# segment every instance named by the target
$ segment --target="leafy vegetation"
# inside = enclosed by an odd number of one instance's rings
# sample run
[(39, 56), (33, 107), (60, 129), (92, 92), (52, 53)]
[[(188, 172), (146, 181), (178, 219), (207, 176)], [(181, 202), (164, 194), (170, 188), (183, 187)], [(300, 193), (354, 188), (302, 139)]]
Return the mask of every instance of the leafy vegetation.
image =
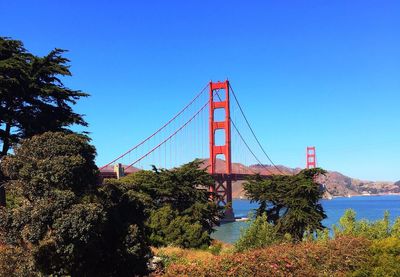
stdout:
[(356, 270), (352, 273), (352, 276), (369, 276), (373, 277), (390, 276), (400, 276), (400, 239), (395, 237), (389, 237), (382, 239), (374, 240), (369, 248), (369, 253), (368, 258), (366, 262), (361, 264), (360, 268)]
[(235, 244), (236, 251), (240, 252), (251, 249), (256, 248), (261, 248), (275, 244), (282, 241), (282, 237), (278, 235), (277, 230), (273, 224), (269, 222), (265, 213), (259, 216), (252, 222), (248, 228), (243, 231), (239, 239)]
[(361, 264), (359, 269), (355, 270), (352, 274), (352, 276), (372, 276), (376, 277), (381, 276), (400, 276), (400, 235), (399, 231), (400, 223), (400, 216), (391, 226), (389, 218), (389, 213), (386, 211), (382, 219), (375, 221), (369, 221), (364, 219), (360, 220), (356, 220), (356, 212), (350, 209), (345, 211), (345, 213), (341, 218), (338, 225), (334, 227), (334, 236), (339, 238), (343, 236), (353, 235), (352, 236), (365, 238), (370, 240), (371, 244), (368, 250), (369, 255), (366, 262)]
[[(22, 200), (7, 209), (0, 209), (0, 244), (7, 245), (1, 264), (5, 272), (9, 272), (8, 276), (18, 276), (27, 271), (34, 275), (111, 276), (129, 276), (146, 273), (146, 264), (150, 254), (145, 232), (144, 222), (146, 217), (144, 210), (145, 206), (141, 195), (125, 188), (109, 185), (97, 187), (97, 168), (94, 163), (95, 149), (88, 143), (88, 139), (81, 135), (48, 132), (23, 141), (21, 145), (14, 149), (15, 155), (7, 156), (2, 163), (2, 170), (10, 180), (6, 185)], [(20, 257), (18, 253), (25, 254)]]
[[(74, 124), (87, 125), (82, 116), (74, 112), (71, 107), (82, 97), (87, 97), (88, 94), (65, 87), (60, 77), (71, 76), (68, 64), (69, 60), (62, 56), (66, 50), (55, 49), (43, 57), (36, 56), (26, 50), (21, 41), (0, 37), (0, 140), (2, 147), (0, 154), (0, 159), (8, 153), (12, 144), (17, 142), (21, 139), (26, 138), (49, 131), (72, 132), (65, 128)], [(0, 205), (5, 207), (5, 191), (1, 185), (4, 181), (4, 177), (0, 175)]]
[(292, 176), (276, 175), (264, 180), (259, 176), (253, 177), (244, 184), (244, 190), (251, 201), (260, 203), (260, 205), (257, 211), (257, 216), (261, 216), (265, 212), (268, 221), (274, 225), (276, 229), (276, 233), (282, 237), (288, 234), (292, 237), (293, 241), (301, 241), (306, 232), (312, 233), (325, 227), (321, 223), (326, 216), (321, 204), (318, 202), (322, 198), (323, 192), (321, 186), (314, 181), (316, 176), (326, 173), (321, 169), (308, 169)]
[(211, 242), (210, 234), (214, 229), (222, 215), (222, 210), (212, 201), (210, 201), (210, 192), (206, 189), (213, 181), (211, 176), (207, 173), (205, 169), (200, 169), (201, 161), (196, 160), (177, 168), (169, 170), (154, 167), (152, 171), (140, 171), (129, 175), (119, 180), (107, 180), (107, 184), (124, 185), (130, 189), (141, 193), (147, 196), (150, 201), (147, 201), (146, 210), (150, 215), (146, 223), (149, 230), (149, 237), (152, 245), (158, 247), (172, 245), (187, 248), (196, 248), (209, 246)]
[(346, 237), (342, 237), (323, 243), (308, 242), (296, 243), (281, 243), (258, 249), (241, 253), (223, 254), (210, 259), (199, 259), (193, 262), (189, 262), (181, 257), (170, 263), (165, 270), (165, 276), (339, 276), (344, 276), (361, 268), (368, 260), (370, 242), (363, 238)]
[(395, 237), (400, 238), (400, 219), (399, 217), (391, 227), (389, 217), (389, 213), (387, 210), (384, 215), (384, 216), (381, 220), (373, 221), (369, 221), (365, 219), (356, 220), (356, 213), (353, 209), (348, 209), (340, 219), (339, 224), (333, 226), (334, 235), (337, 236), (346, 235), (361, 236), (372, 240), (388, 238), (389, 237)]
[(265, 214), (256, 218), (236, 244), (234, 249), (222, 250), (213, 259), (207, 251), (186, 251), (174, 249), (162, 249), (155, 252), (163, 258), (165, 267), (163, 274), (167, 276), (360, 276), (400, 276), (400, 239), (398, 231), (399, 217), (392, 226), (389, 222), (389, 214), (385, 213), (383, 219), (371, 222), (364, 220), (356, 221), (354, 211), (348, 209), (340, 220), (340, 224), (336, 228), (335, 237), (330, 237), (327, 229), (317, 231), (318, 236), (312, 236), (307, 232), (302, 241), (297, 243), (292, 243), (279, 237), (275, 237), (276, 233), (273, 224), (268, 222)]

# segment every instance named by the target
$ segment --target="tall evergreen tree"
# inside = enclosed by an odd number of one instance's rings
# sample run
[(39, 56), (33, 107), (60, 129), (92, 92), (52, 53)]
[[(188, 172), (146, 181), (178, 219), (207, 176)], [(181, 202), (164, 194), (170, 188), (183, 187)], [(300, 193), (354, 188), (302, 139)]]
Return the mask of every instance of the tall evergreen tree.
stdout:
[(201, 160), (196, 160), (173, 169), (158, 169), (154, 166), (152, 171), (148, 170), (143, 170), (126, 176), (118, 180), (108, 179), (106, 183), (115, 185), (119, 187), (124, 187), (132, 191), (141, 193), (147, 196), (148, 201), (145, 201), (149, 215), (147, 222), (149, 230), (149, 237), (152, 245), (157, 246), (173, 245), (182, 247), (193, 248), (201, 247), (211, 244), (211, 235), (223, 214), (223, 209), (210, 200), (210, 196), (216, 196), (206, 190), (213, 181), (212, 177), (206, 170), (201, 168)]
[[(17, 142), (21, 139), (26, 138), (49, 131), (68, 131), (67, 127), (74, 124), (88, 126), (81, 115), (74, 112), (71, 107), (79, 98), (88, 96), (88, 94), (65, 87), (60, 77), (71, 76), (67, 58), (63, 57), (65, 50), (55, 49), (42, 58), (28, 52), (21, 41), (0, 37), (0, 141), (2, 145), (0, 153), (0, 161), (8, 152), (12, 144)], [(0, 205), (5, 205), (5, 192), (0, 179)]]
[(268, 221), (274, 224), (279, 234), (283, 235), (289, 233), (295, 242), (301, 240), (306, 231), (313, 232), (323, 228), (322, 221), (326, 216), (322, 206), (319, 202), (323, 194), (322, 186), (315, 181), (317, 176), (326, 172), (323, 169), (312, 169), (304, 170), (297, 174), (292, 176), (284, 176), (280, 175), (272, 176), (268, 179), (263, 179), (258, 175), (244, 183), (244, 187), (247, 196), (251, 201), (260, 203), (260, 205), (257, 211), (258, 216), (266, 213)]

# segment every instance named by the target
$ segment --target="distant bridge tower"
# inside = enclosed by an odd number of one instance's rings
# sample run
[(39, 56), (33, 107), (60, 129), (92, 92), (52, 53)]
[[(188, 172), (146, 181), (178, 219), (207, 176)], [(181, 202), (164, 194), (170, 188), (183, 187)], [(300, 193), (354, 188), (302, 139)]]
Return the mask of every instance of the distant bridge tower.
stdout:
[(316, 158), (316, 153), (315, 146), (311, 146), (313, 147), (307, 147), (306, 156), (306, 168), (308, 169), (312, 168), (316, 168), (317, 167)]
[[(209, 132), (210, 154), (210, 172), (215, 178), (215, 183), (210, 186), (210, 191), (215, 193), (220, 197), (216, 200), (218, 205), (224, 206), (226, 207), (225, 218), (226, 221), (234, 221), (234, 216), (232, 206), (232, 173), (231, 150), (231, 130), (230, 113), (229, 90), (229, 81), (227, 80), (224, 82), (210, 82), (209, 86), (210, 98)], [(217, 172), (216, 167), (217, 155), (224, 155), (225, 161), (225, 167), (224, 172)], [(215, 138), (216, 130), (223, 130), (225, 134), (225, 141), (224, 145), (216, 145)], [(225, 113), (225, 117), (223, 121), (214, 121), (214, 112), (218, 109), (224, 109)], [(223, 90), (225, 94), (225, 99), (221, 101), (215, 94), (215, 90)]]

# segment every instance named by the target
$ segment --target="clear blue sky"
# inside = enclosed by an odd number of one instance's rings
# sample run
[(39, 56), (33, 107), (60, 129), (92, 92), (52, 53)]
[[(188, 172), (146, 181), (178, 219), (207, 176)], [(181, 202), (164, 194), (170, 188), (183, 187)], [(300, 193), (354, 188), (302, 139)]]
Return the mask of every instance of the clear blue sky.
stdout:
[(74, 77), (64, 80), (67, 86), (85, 91), (93, 96), (78, 103), (76, 110), (86, 116), (93, 141), (98, 151), (98, 163), (102, 164), (140, 140), (163, 123), (189, 100), (207, 81), (229, 78), (262, 142), (276, 163), (294, 167), (304, 165), (306, 145), (316, 145), (319, 166), (358, 178), (376, 180), (400, 180), (400, 1), (346, 1), (139, 1), (36, 1), (0, 0), (0, 35), (22, 40), (27, 48), (35, 54), (44, 55), (55, 47), (68, 49)]

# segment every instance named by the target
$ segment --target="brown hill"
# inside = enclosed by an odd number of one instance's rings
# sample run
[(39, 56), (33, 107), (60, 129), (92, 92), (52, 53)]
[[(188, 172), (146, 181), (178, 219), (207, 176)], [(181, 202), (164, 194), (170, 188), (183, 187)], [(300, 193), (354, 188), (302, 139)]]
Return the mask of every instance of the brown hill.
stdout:
[[(324, 185), (326, 189), (326, 193), (325, 197), (364, 195), (373, 194), (381, 194), (400, 193), (400, 181), (395, 183), (391, 182), (377, 182), (355, 179), (334, 171), (329, 171), (326, 175), (319, 178), (319, 182)], [(256, 165), (246, 166), (240, 163), (232, 163), (232, 172), (238, 174), (251, 174), (258, 173), (263, 175), (282, 174), (296, 174), (302, 170), (299, 168), (291, 168), (280, 165), (277, 165), (278, 169), (273, 166), (267, 165), (264, 166), (260, 165)], [(243, 185), (244, 181), (238, 181), (233, 183), (233, 198), (245, 198), (245, 194), (243, 190)], [(225, 169), (225, 161), (223, 160), (217, 159), (216, 164), (216, 171), (222, 173)], [(112, 174), (113, 170), (113, 166), (110, 166), (101, 170), (103, 174)], [(133, 167), (126, 169), (125, 173), (127, 174), (138, 171), (139, 169)], [(206, 158), (203, 162), (203, 168), (208, 167), (210, 162)]]
[[(325, 186), (326, 192), (325, 197), (365, 195), (372, 194), (381, 194), (400, 193), (400, 181), (396, 183), (390, 182), (377, 182), (361, 180), (349, 177), (334, 171), (328, 171), (327, 175), (319, 178), (319, 182)], [(259, 173), (263, 175), (282, 174), (296, 174), (302, 170), (299, 168), (291, 168), (280, 165), (277, 165), (278, 169), (270, 165), (254, 165), (248, 166), (238, 163), (232, 163), (232, 172), (246, 174)], [(245, 194), (243, 190), (243, 185), (244, 181), (238, 181), (233, 183), (233, 198), (245, 198)], [(217, 172), (223, 172), (225, 168), (225, 161), (221, 160), (217, 160), (216, 164)], [(209, 164), (208, 160), (204, 160), (204, 166), (208, 166)]]
[(342, 174), (338, 172), (329, 171), (325, 177), (320, 178), (321, 183), (323, 183), (329, 193), (333, 196), (347, 196), (360, 195), (377, 194), (381, 194), (400, 193), (400, 186), (396, 185), (392, 182), (371, 181), (361, 180), (349, 177)]

